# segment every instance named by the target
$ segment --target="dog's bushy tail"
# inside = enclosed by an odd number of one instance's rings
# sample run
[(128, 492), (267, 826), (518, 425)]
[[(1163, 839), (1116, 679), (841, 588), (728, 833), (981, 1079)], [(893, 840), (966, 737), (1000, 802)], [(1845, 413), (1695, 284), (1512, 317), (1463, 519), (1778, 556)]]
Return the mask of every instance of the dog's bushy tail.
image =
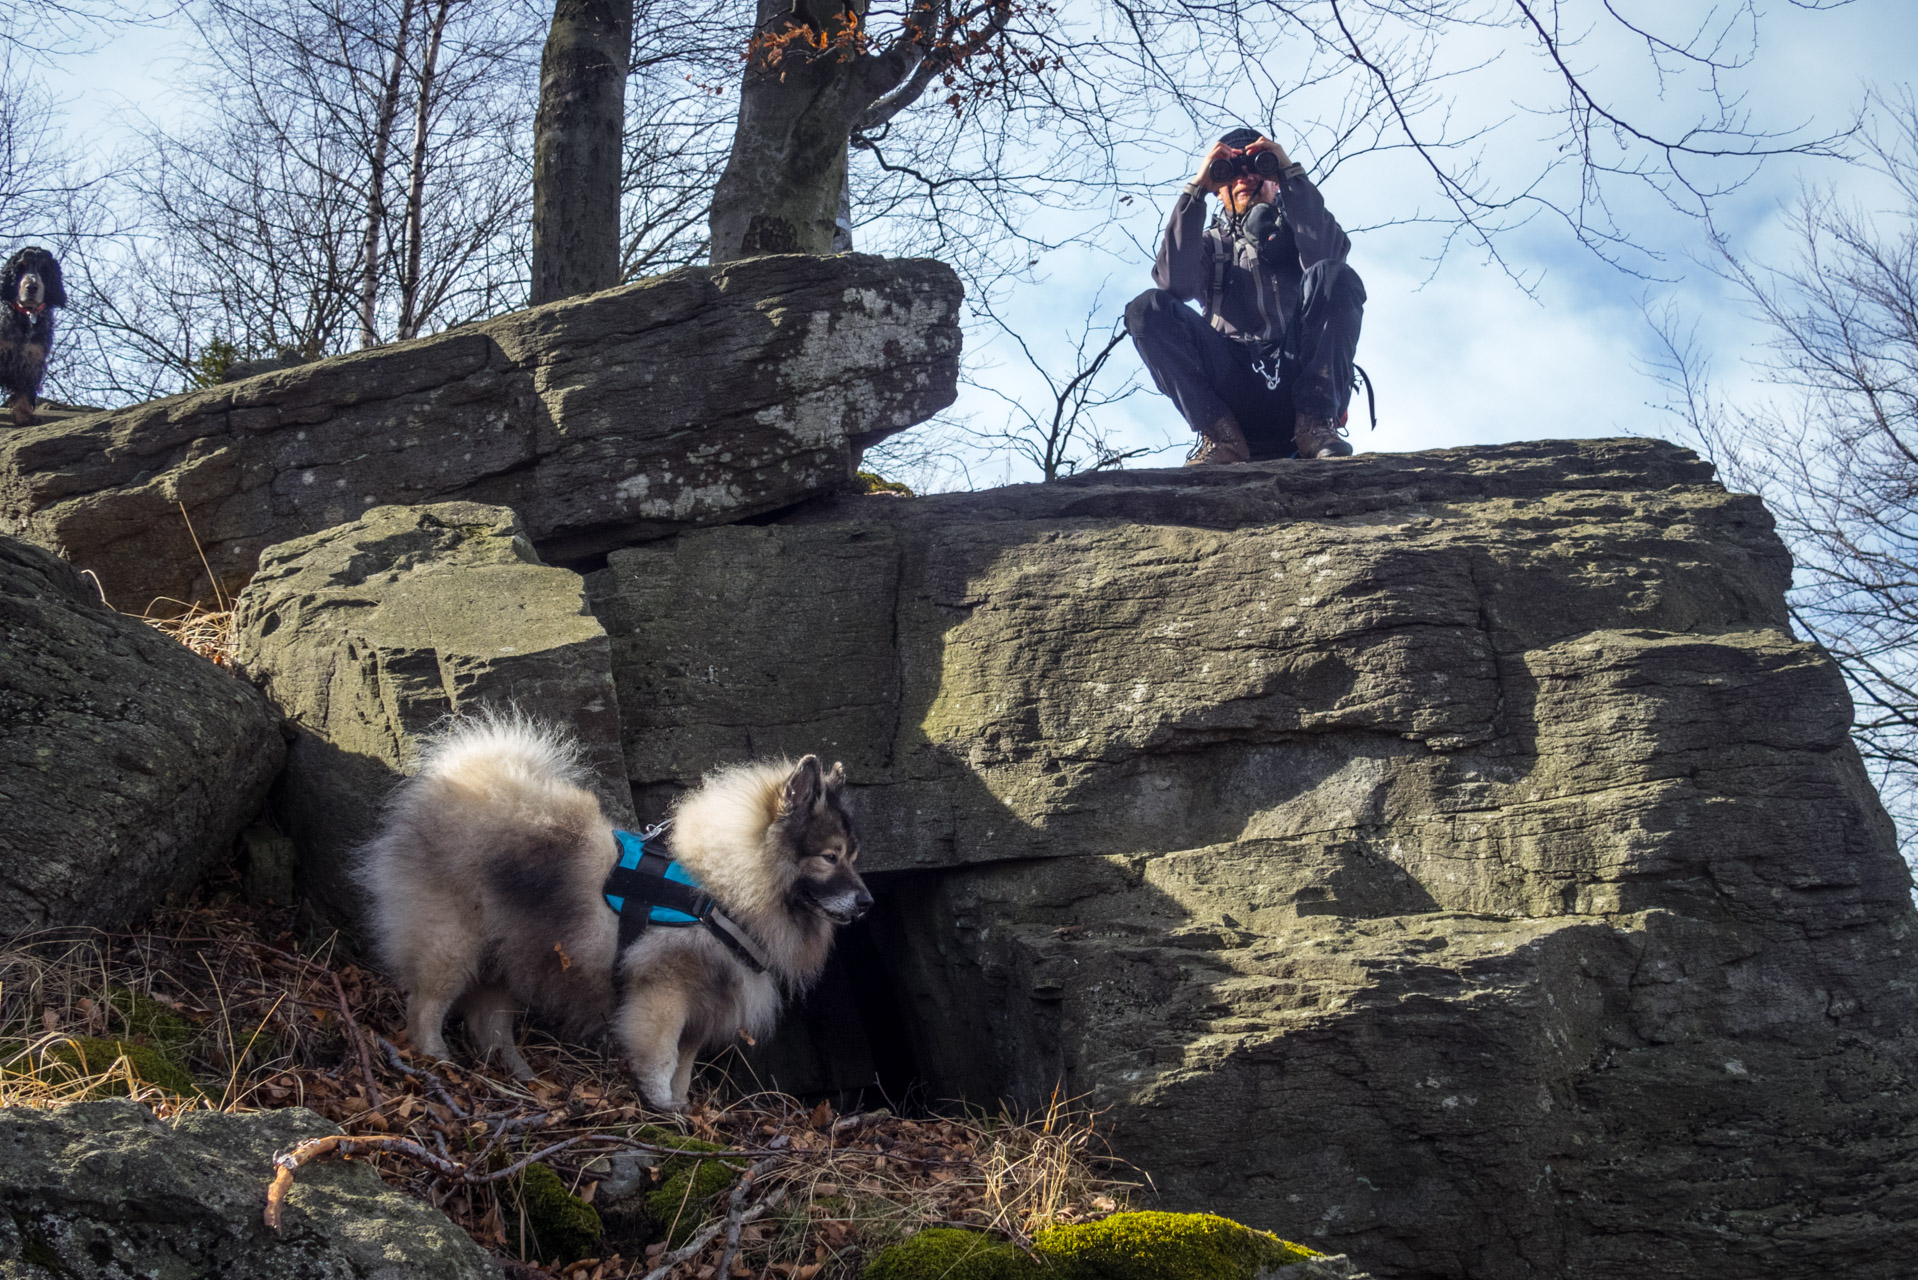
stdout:
[(590, 780), (580, 745), (572, 735), (554, 723), (538, 721), (515, 707), (502, 710), (488, 708), (447, 719), (420, 742), (414, 777), (418, 779), (472, 779), (487, 773), (502, 781), (538, 786), (559, 782), (586, 787)]
[(375, 910), (396, 898), (396, 877), (452, 873), (450, 848), (474, 848), (501, 836), (537, 835), (562, 820), (578, 827), (582, 802), (596, 813), (586, 788), (589, 776), (579, 744), (564, 728), (536, 720), (516, 709), (476, 711), (447, 719), (420, 742), (414, 770), (386, 799), (378, 832), (350, 856), (351, 875), (369, 895)]

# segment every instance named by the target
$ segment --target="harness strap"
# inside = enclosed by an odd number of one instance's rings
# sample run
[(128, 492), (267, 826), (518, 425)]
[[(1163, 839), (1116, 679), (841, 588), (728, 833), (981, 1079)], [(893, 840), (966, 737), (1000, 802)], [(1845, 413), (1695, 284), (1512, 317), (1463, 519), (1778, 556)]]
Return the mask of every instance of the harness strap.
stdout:
[(756, 972), (765, 972), (769, 968), (757, 943), (745, 929), (725, 915), (714, 898), (702, 889), (683, 866), (649, 845), (664, 833), (665, 823), (638, 834), (617, 829), (614, 834), (622, 856), (603, 881), (602, 894), (619, 918), (618, 951), (622, 954), (653, 924), (679, 928), (702, 924), (743, 963)]

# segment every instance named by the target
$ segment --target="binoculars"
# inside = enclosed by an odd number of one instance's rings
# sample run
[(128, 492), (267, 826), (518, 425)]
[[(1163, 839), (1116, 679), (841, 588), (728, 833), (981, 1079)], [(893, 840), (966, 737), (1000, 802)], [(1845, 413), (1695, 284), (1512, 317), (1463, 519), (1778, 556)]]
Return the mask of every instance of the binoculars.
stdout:
[(1235, 155), (1215, 158), (1208, 167), (1207, 176), (1213, 184), (1222, 185), (1231, 181), (1241, 173), (1251, 173), (1263, 179), (1277, 179), (1282, 171), (1282, 166), (1278, 157), (1269, 151), (1262, 150), (1255, 152), (1241, 152)]

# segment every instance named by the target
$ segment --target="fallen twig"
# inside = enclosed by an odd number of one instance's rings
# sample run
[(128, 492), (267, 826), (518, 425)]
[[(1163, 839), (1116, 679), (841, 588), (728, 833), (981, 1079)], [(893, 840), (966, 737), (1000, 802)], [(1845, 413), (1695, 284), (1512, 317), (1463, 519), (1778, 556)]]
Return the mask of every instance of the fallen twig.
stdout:
[[(745, 1201), (754, 1184), (778, 1162), (779, 1156), (766, 1158), (753, 1166), (742, 1175), (730, 1196), (725, 1243), (714, 1272), (715, 1277), (727, 1276), (738, 1245), (741, 1231), (745, 1221)], [(777, 1200), (776, 1196), (767, 1202), (768, 1207)]]
[(382, 1098), (374, 1073), (363, 1035), (350, 1009), (343, 986), (337, 973), (330, 973), (345, 1031), (356, 1052), (366, 1087), (369, 1106), (376, 1111), (382, 1106)]
[(586, 1141), (591, 1135), (580, 1135), (554, 1143), (494, 1172), (475, 1173), (471, 1167), (434, 1153), (414, 1140), (394, 1137), (360, 1137), (341, 1134), (309, 1139), (273, 1159), (277, 1169), (268, 1191), (264, 1220), (272, 1230), (279, 1230), (283, 1203), (292, 1186), (295, 1172), (307, 1162), (336, 1150), (348, 1155), (381, 1152), (405, 1155), (426, 1165), (442, 1176), (473, 1185), (484, 1185), (503, 1180), (548, 1157)]
[[(686, 1245), (662, 1256), (659, 1265), (645, 1276), (643, 1280), (662, 1280), (680, 1263), (699, 1254), (723, 1230), (730, 1230), (732, 1242), (736, 1246), (738, 1232), (746, 1224), (770, 1212), (783, 1201), (786, 1189), (782, 1187), (734, 1220), (731, 1216), (702, 1228)], [(714, 1271), (716, 1277), (722, 1273)]]
[(337, 1149), (349, 1155), (373, 1151), (386, 1151), (408, 1155), (428, 1165), (443, 1176), (470, 1181), (465, 1166), (441, 1157), (413, 1140), (391, 1137), (354, 1137), (338, 1134), (303, 1141), (287, 1152), (275, 1156), (276, 1173), (269, 1187), (264, 1215), (265, 1224), (276, 1232), (280, 1229), (283, 1203), (292, 1186), (295, 1172), (305, 1163)]
[(429, 1070), (411, 1067), (405, 1063), (397, 1046), (383, 1037), (376, 1037), (389, 1063), (394, 1069), (411, 1078), (423, 1080), (436, 1099), (460, 1119), (469, 1119), (471, 1113), (454, 1099), (444, 1082), (437, 1074)]

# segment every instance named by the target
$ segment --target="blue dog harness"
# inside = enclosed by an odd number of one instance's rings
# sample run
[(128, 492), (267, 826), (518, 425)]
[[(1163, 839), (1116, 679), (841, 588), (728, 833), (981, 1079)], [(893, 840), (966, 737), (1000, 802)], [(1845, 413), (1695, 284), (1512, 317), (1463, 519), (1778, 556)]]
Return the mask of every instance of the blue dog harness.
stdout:
[(679, 927), (703, 925), (752, 971), (763, 973), (768, 967), (761, 948), (743, 928), (724, 914), (686, 868), (663, 853), (665, 822), (639, 834), (617, 829), (613, 832), (621, 855), (602, 886), (606, 902), (619, 916), (618, 951), (622, 953), (652, 925)]

